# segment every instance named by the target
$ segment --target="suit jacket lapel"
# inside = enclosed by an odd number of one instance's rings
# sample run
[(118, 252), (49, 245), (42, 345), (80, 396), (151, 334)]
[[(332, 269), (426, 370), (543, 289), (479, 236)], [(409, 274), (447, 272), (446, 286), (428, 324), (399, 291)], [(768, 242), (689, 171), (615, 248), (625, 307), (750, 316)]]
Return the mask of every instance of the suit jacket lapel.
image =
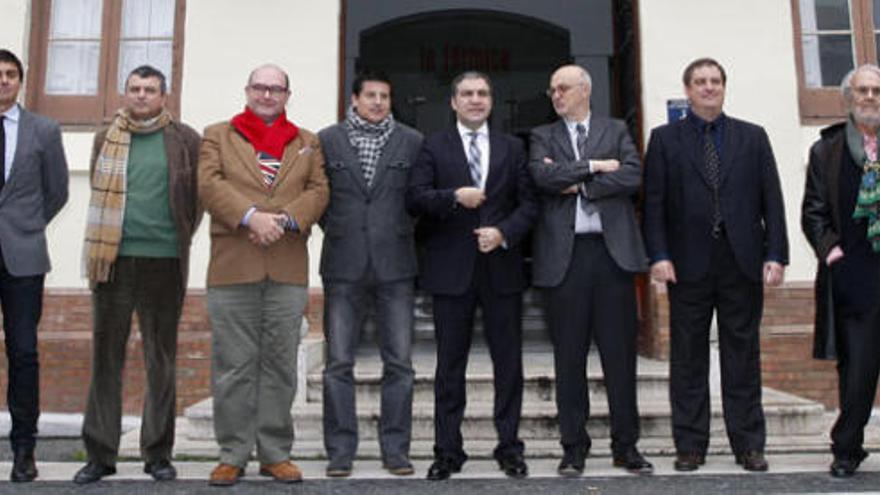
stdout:
[(733, 135), (735, 131), (734, 122), (729, 118), (725, 118), (723, 128), (721, 156), (719, 183), (719, 187), (723, 185), (727, 177), (733, 168), (732, 163), (732, 157), (734, 153), (733, 144)]
[(604, 135), (607, 129), (606, 123), (603, 119), (592, 117), (590, 124), (590, 128), (585, 147), (585, 156), (579, 158), (582, 160), (587, 159), (593, 156), (594, 152)]
[[(381, 183), (387, 173), (387, 169), (392, 158), (392, 157), (396, 156), (396, 149), (402, 144), (402, 135), (396, 128), (391, 134), (389, 138), (381, 152), (376, 168), (375, 174), (373, 178), (373, 182), (374, 186)], [(366, 182), (363, 179), (363, 174), (361, 171), (360, 176), (362, 181), (366, 186)]]
[(506, 172), (503, 167), (507, 157), (507, 149), (499, 135), (490, 129), (489, 136), (489, 160), (488, 175), (484, 190), (488, 191), (502, 180), (503, 176)]
[(344, 165), (348, 170), (354, 180), (364, 194), (368, 194), (368, 188), (361, 169), (360, 160), (357, 149), (351, 143), (348, 137), (348, 134), (343, 124), (340, 124), (336, 127), (335, 138), (338, 142), (339, 147), (343, 155), (342, 160)]
[(703, 142), (703, 138), (695, 127), (685, 119), (678, 121), (682, 147), (689, 153), (691, 165), (702, 179), (707, 187), (711, 187), (706, 167)]
[[(567, 127), (564, 120), (560, 119), (552, 129), (552, 135), (557, 145), (563, 152), (564, 159), (568, 161), (575, 161), (575, 154)], [(558, 159), (560, 157), (554, 157)]]
[(241, 162), (244, 164), (248, 174), (262, 185), (265, 184), (261, 173), (258, 167), (258, 161), (256, 157), (256, 153), (252, 144), (239, 133), (235, 128), (230, 125), (231, 138), (233, 147)]
[(299, 136), (286, 145), (280, 167), (273, 184), (273, 187), (281, 182), (290, 171), (301, 154), (307, 152), (304, 146), (304, 142), (303, 137)]
[(32, 146), (33, 134), (31, 115), (21, 107), (20, 109), (17, 137), (16, 150), (11, 164), (7, 164), (6, 167), (11, 167), (11, 171), (6, 180), (2, 193), (4, 196), (9, 194), (9, 191), (13, 190), (14, 183), (16, 178), (19, 174), (19, 169), (28, 165), (23, 162), (27, 150)]
[(472, 180), (470, 174), (468, 160), (465, 153), (462, 139), (458, 131), (457, 127), (454, 126), (448, 130), (447, 135), (448, 144), (450, 151), (451, 164), (453, 168), (452, 172), (459, 178), (459, 182), (464, 185), (472, 185)]

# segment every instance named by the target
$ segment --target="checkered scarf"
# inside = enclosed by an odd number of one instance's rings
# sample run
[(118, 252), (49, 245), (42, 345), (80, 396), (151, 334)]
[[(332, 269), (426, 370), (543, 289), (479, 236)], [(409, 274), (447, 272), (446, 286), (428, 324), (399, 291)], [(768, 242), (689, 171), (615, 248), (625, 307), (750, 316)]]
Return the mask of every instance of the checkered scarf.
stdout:
[(371, 186), (372, 182), (381, 153), (391, 134), (394, 129), (395, 122), (391, 114), (379, 123), (374, 124), (360, 117), (356, 112), (353, 107), (349, 107), (345, 124), (350, 143), (357, 149), (359, 159), (366, 183)]
[(132, 134), (146, 134), (158, 131), (173, 121), (170, 113), (164, 109), (157, 117), (143, 121), (133, 120), (125, 109), (120, 109), (108, 130), (95, 164), (91, 179), (91, 197), (88, 210), (83, 257), (83, 272), (92, 285), (109, 280), (112, 266), (116, 259), (121, 240), (126, 191), (126, 175)]

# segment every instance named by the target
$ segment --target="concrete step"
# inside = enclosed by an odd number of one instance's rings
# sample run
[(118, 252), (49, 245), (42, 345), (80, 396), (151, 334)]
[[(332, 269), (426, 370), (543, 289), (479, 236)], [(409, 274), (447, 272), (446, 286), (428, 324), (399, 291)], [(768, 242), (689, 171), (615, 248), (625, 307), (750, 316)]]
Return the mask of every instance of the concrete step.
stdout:
[[(835, 417), (835, 413), (825, 413), (819, 420), (821, 424), (820, 433), (805, 435), (777, 435), (771, 431), (767, 439), (766, 451), (772, 454), (813, 452), (828, 455), (828, 433)], [(174, 455), (177, 460), (217, 459), (218, 447), (213, 438), (199, 438), (192, 425), (186, 418), (179, 417)], [(525, 455), (530, 458), (559, 458), (563, 452), (556, 437), (549, 439), (526, 439)], [(296, 437), (291, 455), (296, 459), (309, 459), (318, 460), (327, 459), (322, 439)], [(674, 455), (675, 450), (671, 437), (643, 437), (637, 446), (647, 456)], [(496, 443), (494, 439), (476, 439), (465, 437), (464, 447), (471, 459), (491, 459)], [(139, 430), (135, 429), (122, 436), (119, 455), (123, 458), (139, 459)], [(433, 455), (433, 439), (415, 439), (411, 446), (412, 459), (431, 459)], [(381, 459), (377, 440), (361, 438), (358, 450), (358, 459)], [(880, 421), (873, 421), (866, 429), (865, 448), (874, 451), (880, 449)], [(712, 432), (708, 454), (731, 454), (726, 436), (722, 433)], [(590, 453), (591, 458), (610, 458), (610, 441), (606, 438), (595, 438)]]
[[(552, 352), (547, 344), (527, 343), (524, 349), (523, 361), (524, 371), (524, 403), (534, 402), (541, 403), (555, 401), (555, 375)], [(380, 399), (382, 376), (382, 364), (376, 348), (364, 347), (357, 355), (354, 372), (357, 404), (377, 403)], [(472, 352), (468, 363), (467, 376), (467, 397), (469, 403), (491, 403), (494, 399), (493, 371), (490, 358), (485, 348), (477, 347)], [(668, 396), (668, 363), (639, 357), (637, 364), (637, 394), (640, 401), (662, 400)], [(419, 343), (413, 357), (413, 365), (415, 373), (414, 402), (432, 403), (434, 396), (434, 382), (436, 359), (432, 343)], [(587, 378), (591, 401), (600, 401), (606, 396), (599, 356), (596, 352), (591, 352), (588, 358)], [(320, 367), (308, 375), (306, 401), (311, 402), (322, 402), (323, 380)]]
[[(768, 431), (784, 436), (812, 435), (822, 430), (823, 407), (813, 402), (770, 389), (764, 389), (764, 405)], [(541, 439), (559, 439), (556, 407), (554, 402), (524, 402), (520, 426), (520, 435), (524, 440)], [(671, 437), (670, 419), (670, 407), (668, 401), (652, 400), (639, 405), (641, 438)], [(474, 440), (492, 440), (496, 438), (493, 419), (493, 409), (491, 403), (468, 403), (462, 425), (462, 436)], [(292, 411), (297, 438), (303, 440), (319, 440), (323, 437), (322, 416), (322, 403), (308, 403), (303, 406), (295, 406)], [(187, 409), (186, 414), (190, 427), (189, 435), (195, 439), (211, 440), (214, 436), (211, 398)], [(434, 436), (433, 403), (415, 402), (413, 406), (412, 439), (417, 440), (432, 440)], [(377, 404), (359, 405), (357, 413), (360, 438), (366, 440), (378, 438), (379, 408)], [(587, 426), (588, 430), (594, 438), (608, 438), (610, 422), (606, 400), (597, 400), (591, 404), (591, 416)], [(720, 401), (712, 400), (713, 434), (724, 434)]]

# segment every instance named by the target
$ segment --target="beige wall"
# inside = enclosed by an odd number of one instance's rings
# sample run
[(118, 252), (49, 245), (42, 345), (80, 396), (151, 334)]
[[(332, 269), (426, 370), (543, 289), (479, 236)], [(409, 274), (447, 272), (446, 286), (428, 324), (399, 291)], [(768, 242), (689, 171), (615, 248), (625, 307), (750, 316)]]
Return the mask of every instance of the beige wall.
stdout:
[[(790, 6), (788, 0), (741, 0), (640, 0), (641, 56), (645, 134), (665, 120), (666, 99), (683, 97), (680, 76), (685, 63), (699, 56), (714, 56), (726, 66), (729, 76), (726, 109), (728, 114), (763, 125), (772, 139), (786, 199), (792, 262), (788, 272), (789, 280), (811, 280), (814, 267), (813, 257), (799, 230), (799, 211), (806, 151), (819, 130), (799, 124)], [(315, 131), (335, 121), (337, 110), (339, 1), (260, 0), (258, 4), (236, 0), (188, 0), (185, 31), (182, 97), (182, 119), (199, 130), (213, 122), (226, 119), (243, 108), (243, 87), (250, 68), (271, 60), (289, 71), (293, 92), (287, 113), (297, 124)], [(46, 281), (50, 287), (85, 287), (80, 275), (81, 240), (88, 194), (86, 172), (92, 134), (88, 132), (65, 132), (65, 145), (72, 172), (70, 202), (49, 229), (50, 249), (55, 268)], [(0, 0), (0, 44), (26, 57), (30, 0)], [(208, 257), (207, 230), (204, 223), (194, 245), (191, 286), (203, 287)], [(316, 271), (321, 234), (317, 228), (312, 243), (312, 286), (321, 285)]]
[(710, 56), (724, 64), (728, 77), (725, 108), (727, 114), (759, 124), (767, 130), (775, 153), (783, 188), (791, 249), (791, 264), (787, 272), (787, 280), (812, 280), (815, 265), (812, 253), (800, 232), (799, 212), (803, 189), (806, 151), (819, 134), (817, 129), (800, 125), (797, 96), (797, 85), (790, 2), (783, 0), (675, 0), (639, 0), (644, 120), (644, 130), (646, 138), (651, 128), (666, 122), (666, 99), (683, 97), (681, 74), (686, 64), (697, 57)]
[[(339, 1), (276, 0), (242, 1), (238, 0), (188, 0), (185, 29), (181, 119), (200, 131), (208, 124), (229, 118), (243, 109), (245, 83), (251, 68), (272, 61), (288, 71), (293, 92), (288, 108), (289, 118), (302, 127), (315, 131), (336, 121), (337, 107)], [(71, 200), (48, 229), (53, 270), (47, 278), (47, 286), (59, 288), (86, 287), (80, 275), (80, 257), (89, 191), (87, 173), (93, 132), (65, 132), (64, 141), (71, 172)], [(0, 0), (0, 46), (8, 47), (26, 59), (26, 35), (30, 21), (27, 0)], [(203, 287), (209, 252), (206, 218), (199, 230), (193, 247), (190, 282), (190, 287)], [(321, 233), (316, 229), (311, 244), (311, 286), (320, 285), (317, 269)]]

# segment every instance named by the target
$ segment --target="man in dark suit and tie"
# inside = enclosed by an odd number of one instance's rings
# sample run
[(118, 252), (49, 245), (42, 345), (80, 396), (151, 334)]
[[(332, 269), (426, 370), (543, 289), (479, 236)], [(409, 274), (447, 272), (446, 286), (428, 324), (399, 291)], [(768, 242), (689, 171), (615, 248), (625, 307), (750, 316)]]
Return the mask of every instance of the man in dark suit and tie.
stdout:
[(634, 209), (634, 198), (641, 184), (641, 170), (639, 156), (623, 122), (592, 115), (590, 110), (591, 78), (586, 69), (568, 64), (552, 74), (548, 94), (561, 120), (532, 130), (529, 168), (540, 192), (543, 209), (534, 236), (534, 284), (544, 289), (548, 326), (553, 341), (558, 415), (564, 456), (557, 469), (562, 476), (576, 476), (582, 474), (591, 444), (585, 425), (589, 415), (586, 374), (587, 356), (594, 339), (600, 352), (611, 417), (613, 464), (639, 474), (650, 474), (654, 468), (636, 449), (639, 433), (635, 379), (637, 326), (634, 273), (647, 271), (647, 261)]
[(465, 72), (453, 80), (451, 103), (457, 119), (456, 126), (427, 137), (411, 174), (407, 196), (407, 207), (419, 220), (423, 239), (419, 281), (422, 288), (432, 293), (437, 352), (435, 388), (435, 460), (426, 476), (431, 480), (442, 480), (459, 471), (466, 458), (460, 429), (465, 407), (465, 375), (476, 307), (481, 306), (485, 333), (493, 363), (495, 394), (494, 419), (499, 441), (494, 453), (499, 466), (508, 476), (519, 478), (527, 475), (522, 443), (518, 437), (523, 387), (521, 336), (522, 291), (525, 287), (521, 244), (537, 213), (537, 206), (522, 144), (514, 137), (490, 130), (487, 122), (492, 108), (492, 88), (488, 76), (478, 72)]
[(35, 439), (39, 414), (39, 370), (37, 346), (37, 327), (41, 316), (44, 278), (50, 267), (45, 234), (46, 226), (66, 202), (68, 195), (68, 173), (59, 126), (56, 122), (23, 109), (16, 102), (24, 76), (21, 61), (9, 50), (0, 50), (0, 284), (0, 305), (3, 315), (3, 329), (9, 369), (7, 399), (12, 422), (10, 440), (14, 458), (10, 477), (13, 482), (30, 482), (38, 476), (34, 458)]
[(763, 454), (766, 434), (762, 405), (759, 331), (763, 302), (762, 281), (771, 287), (781, 284), (788, 259), (788, 247), (783, 201), (777, 169), (767, 134), (761, 127), (725, 115), (722, 111), (727, 77), (722, 66), (714, 59), (700, 58), (687, 65), (682, 80), (691, 106), (685, 119), (653, 129), (646, 156), (644, 232), (651, 264), (651, 278), (667, 285), (670, 309), (670, 393), (674, 439), (677, 455), (674, 467), (680, 471), (696, 471), (704, 462), (709, 440), (710, 413), (709, 376), (709, 335), (713, 312), (717, 312), (723, 406), (725, 425), (736, 462), (748, 471), (765, 471), (769, 468)]
[(380, 428), (380, 443), (383, 466), (393, 474), (408, 475), (414, 472), (409, 456), (414, 375), (411, 362), (411, 349), (414, 313), (414, 281), (417, 271), (412, 219), (405, 209), (405, 194), (410, 170), (419, 152), (422, 140), (422, 134), (395, 120), (391, 112), (391, 82), (385, 74), (368, 72), (357, 76), (352, 87), (351, 106), (344, 121), (318, 133), (325, 156), (325, 169), (330, 185), (330, 203), (320, 222), (325, 234), (320, 265), (325, 295), (325, 332), (327, 344), (327, 360), (323, 374), (324, 440), (329, 459), (327, 476), (341, 477), (350, 476), (358, 442), (353, 366), (368, 303), (374, 301), (377, 338), (383, 363)]

